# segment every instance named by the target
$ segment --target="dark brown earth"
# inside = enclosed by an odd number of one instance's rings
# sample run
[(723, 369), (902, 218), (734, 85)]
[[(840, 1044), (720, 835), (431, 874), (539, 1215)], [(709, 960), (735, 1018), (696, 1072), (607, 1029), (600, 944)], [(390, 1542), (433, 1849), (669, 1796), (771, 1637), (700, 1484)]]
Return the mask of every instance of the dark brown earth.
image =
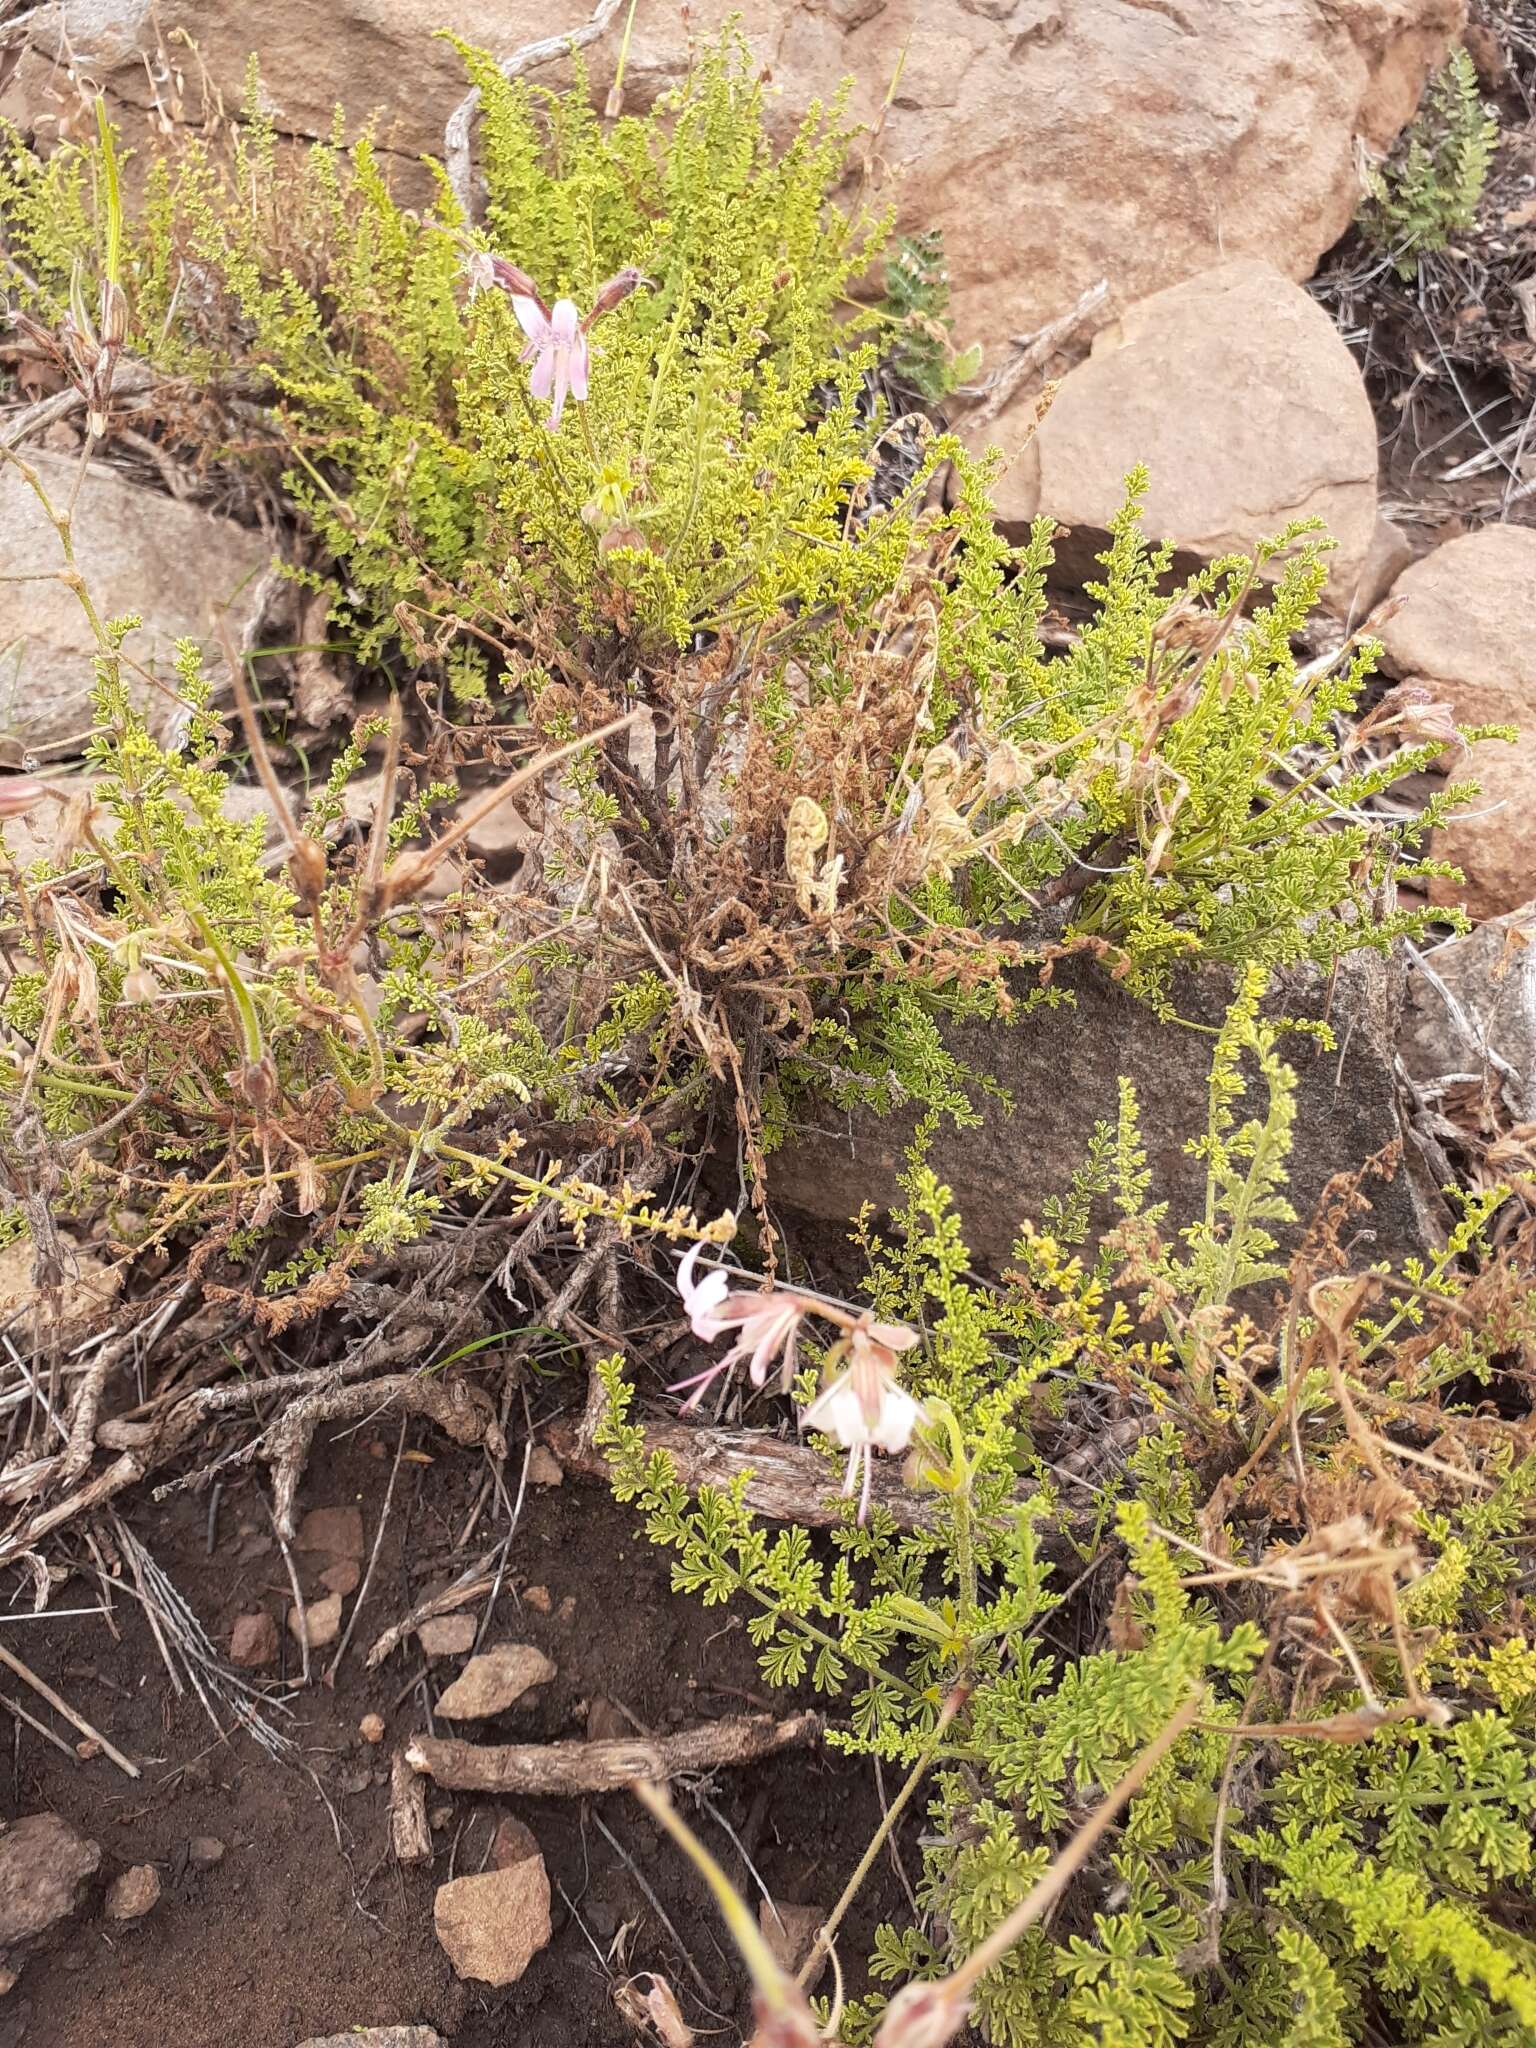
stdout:
[[(28, 1961), (18, 1986), (0, 2001), (0, 2048), (277, 2048), (363, 2025), (430, 2024), (457, 2048), (638, 2043), (613, 2004), (613, 1990), (638, 1971), (664, 1974), (703, 2041), (739, 2040), (744, 1978), (697, 1880), (629, 1797), (516, 1803), (546, 1858), (553, 1896), (554, 1938), (518, 1984), (500, 1992), (457, 1981), (432, 1932), (435, 1885), (484, 1866), (495, 1821), (513, 1803), (431, 1791), (428, 1805), (442, 1815), (433, 1867), (404, 1870), (387, 1854), (387, 1771), (392, 1747), (427, 1727), (425, 1711), (463, 1661), (440, 1662), (424, 1685), (410, 1684), (424, 1663), (413, 1642), (368, 1673), (362, 1657), (375, 1636), (497, 1534), (482, 1523), (465, 1551), (454, 1551), (485, 1467), (414, 1427), (408, 1440), (434, 1461), (402, 1463), (377, 1573), (333, 1694), (318, 1683), (293, 1698), (294, 1762), (272, 1762), (243, 1731), (219, 1738), (195, 1697), (175, 1697), (138, 1601), (117, 1588), (110, 1617), (0, 1624), (1, 1639), (144, 1770), (133, 1783), (103, 1757), (75, 1763), (0, 1709), (0, 1813), (58, 1812), (102, 1845), (102, 1865), (77, 1916)], [(533, 1642), (560, 1667), (537, 1701), (483, 1725), (486, 1739), (541, 1740), (584, 1735), (589, 1701), (606, 1695), (656, 1731), (769, 1704), (740, 1617), (670, 1593), (667, 1559), (602, 1489), (569, 1476), (560, 1488), (527, 1494), (489, 1637)], [(872, 1831), (881, 1810), (869, 1770), (815, 1750), (716, 1775), (706, 1793), (779, 1899), (830, 1905)], [(253, 1478), (225, 1484), (214, 1555), (206, 1555), (207, 1498), (135, 1499), (124, 1516), (222, 1650), (236, 1615), (262, 1605), (283, 1625), (290, 1602), (286, 1573)], [(371, 1549), (397, 1441), (393, 1423), (317, 1449), (300, 1506), (359, 1505)], [(902, 1909), (897, 1877), (882, 1859), (838, 1946), (857, 1990), (875, 1922)], [(125, 1867), (155, 1864), (164, 1893), (146, 1920), (119, 1926), (103, 1916), (105, 1888)], [(683, 1809), (744, 1890), (753, 1891), (739, 1853), (716, 1820), (683, 1797)], [(707, 1989), (707, 1996), (602, 1827), (634, 1858)], [(52, 1594), (59, 1609), (99, 1605), (101, 1580), (77, 1574)], [(195, 1868), (187, 1845), (209, 1835), (226, 1845), (215, 1868)], [(357, 1732), (366, 1713), (384, 1717), (387, 1740), (374, 1748)], [(307, 1597), (327, 1559), (301, 1558)], [(551, 1598), (545, 1614), (525, 1597), (541, 1585)]]

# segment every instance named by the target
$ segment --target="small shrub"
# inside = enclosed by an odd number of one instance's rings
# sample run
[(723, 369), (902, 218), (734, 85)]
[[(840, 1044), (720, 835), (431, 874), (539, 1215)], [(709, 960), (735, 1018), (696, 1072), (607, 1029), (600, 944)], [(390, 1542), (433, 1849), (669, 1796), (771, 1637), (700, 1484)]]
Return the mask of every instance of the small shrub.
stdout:
[[(1302, 670), (1292, 646), (1325, 578), (1326, 536), (1303, 524), (1168, 591), (1169, 557), (1140, 534), (1135, 472), (1085, 627), (1064, 652), (1040, 641), (1050, 528), (1011, 549), (992, 523), (988, 463), (934, 435), (891, 502), (871, 499), (884, 417), (865, 389), (875, 349), (833, 317), (879, 234), (829, 204), (846, 143), (836, 115), (813, 114), (782, 154), (764, 136), (759, 85), (729, 34), (660, 112), (602, 123), (584, 96), (507, 83), (484, 53), (463, 51), (481, 98), (488, 229), (471, 234), (445, 184), (424, 213), (394, 200), (369, 141), (288, 153), (252, 103), (227, 153), (187, 136), (146, 168), (143, 206), (122, 217), (110, 135), (38, 161), (12, 136), (0, 172), (0, 206), (28, 319), (46, 326), (109, 287), (125, 345), (176, 377), (158, 402), (182, 409), (189, 387), (216, 411), (231, 376), (265, 396), (257, 442), (286, 462), (289, 496), (330, 570), (331, 629), (360, 663), (412, 681), (423, 727), (420, 783), (388, 833), (406, 839), (458, 791), (457, 766), (512, 767), (535, 737), (556, 745), (629, 721), (540, 787), (536, 884), (509, 899), (474, 887), (426, 920), (402, 902), (380, 944), (381, 1023), (320, 1003), (283, 1093), (372, 1091), (364, 1151), (380, 1142), (377, 1105), (408, 1075), (443, 1118), (500, 1117), (527, 1141), (667, 1103), (674, 1134), (720, 1082), (730, 1088), (751, 1184), (811, 1093), (965, 1117), (976, 1086), (943, 1044), (941, 1018), (1050, 1000), (1055, 959), (1082, 949), (1163, 1009), (1181, 961), (1271, 966), (1422, 931), (1425, 914), (1393, 907), (1394, 883), (1437, 871), (1415, 849), (1465, 785), (1406, 822), (1373, 813), (1375, 796), (1437, 755), (1441, 732), (1359, 767), (1340, 734), (1368, 676), (1370, 649)], [(358, 906), (344, 858), (312, 935), (300, 885), (259, 873), (250, 835), (215, 829), (175, 862), (176, 801), (214, 815), (223, 740), (205, 717), (192, 755), (154, 751), (106, 673), (100, 758), (134, 815), (118, 866), (146, 874), (97, 898), (115, 970), (165, 925), (210, 959), (217, 939), (251, 989), (264, 1046)], [(591, 390), (552, 426), (534, 400), (512, 291), (469, 289), (493, 269), (487, 238), (543, 290), (591, 310), (604, 280), (631, 264), (647, 274), (593, 329)], [(34, 961), (8, 1012), (61, 1129), (75, 1113), (56, 1091), (82, 1054), (58, 896), (41, 875)], [(107, 1005), (113, 1088), (133, 1099), (157, 1045)], [(388, 1191), (370, 1194), (370, 1243), (394, 1231)], [(563, 1082), (618, 1059), (622, 1088)], [(948, 463), (954, 503), (927, 507), (928, 483)], [(352, 1141), (330, 1117), (320, 1155), (347, 1157)], [(333, 829), (335, 778), (306, 830)], [(362, 766), (366, 729), (335, 765), (342, 779)], [(188, 1129), (156, 1130), (153, 1142), (202, 1150)], [(227, 1113), (216, 1065), (202, 1118)], [(452, 1001), (461, 968), (474, 997), (465, 1016)], [(405, 1228), (429, 1222), (417, 1186)], [(163, 993), (190, 1020), (190, 989)]]
[(1410, 279), (1416, 272), (1420, 255), (1442, 250), (1456, 233), (1472, 227), (1498, 139), (1498, 118), (1480, 99), (1475, 67), (1467, 50), (1458, 47), (1428, 87), (1424, 106), (1395, 153), (1385, 164), (1371, 167), (1359, 223), (1368, 239), (1394, 258), (1399, 275)]
[[(666, 1452), (648, 1450), (618, 1359), (604, 1369), (610, 1407), (602, 1429), (619, 1499), (636, 1502), (681, 1591), (742, 1605), (770, 1685), (811, 1684), (840, 1708), (828, 1741), (930, 1781), (915, 1922), (881, 1927), (870, 1964), (876, 1982), (943, 1981), (1031, 1890), (1082, 1817), (1198, 1688), (1202, 1716), (1143, 1787), (1114, 1844), (978, 1983), (974, 2019), (990, 2044), (1114, 2042), (1122, 2048), (1531, 2038), (1536, 2024), (1531, 1818), (1536, 1811), (1536, 1669), (1518, 1577), (1536, 1495), (1524, 1424), (1498, 1422), (1480, 1398), (1498, 1364), (1536, 1339), (1531, 1233), (1497, 1258), (1482, 1239), (1503, 1189), (1472, 1203), (1445, 1253), (1400, 1275), (1351, 1276), (1335, 1241), (1360, 1193), (1340, 1186), (1289, 1270), (1290, 1297), (1256, 1314), (1254, 1289), (1281, 1277), (1271, 1226), (1291, 1217), (1284, 1193), (1295, 1085), (1251, 981), (1223, 1033), (1213, 1066), (1208, 1211), (1174, 1236), (1153, 1204), (1131, 1090), (1048, 1233), (1026, 1227), (1005, 1285), (976, 1281), (947, 1192), (919, 1162), (891, 1244), (868, 1237), (870, 1309), (923, 1331), (903, 1375), (927, 1408), (906, 1477), (931, 1510), (904, 1526), (878, 1502), (862, 1524), (849, 1506), (824, 1549), (800, 1526), (769, 1531), (745, 1507), (746, 1479), (690, 1497)], [(887, 2008), (880, 1993), (845, 2007), (834, 2038), (870, 2043)], [(1121, 1220), (1093, 1254), (1081, 1244), (1088, 1204), (1110, 1198)], [(1129, 1455), (1091, 1454), (1111, 1414), (1132, 1422)]]
[(949, 311), (950, 289), (941, 230), (896, 237), (886, 255), (884, 269), (885, 291), (881, 309), (887, 323), (883, 337), (883, 357), (895, 379), (928, 403), (938, 403), (975, 375), (982, 359), (979, 343), (957, 353), (951, 339)]

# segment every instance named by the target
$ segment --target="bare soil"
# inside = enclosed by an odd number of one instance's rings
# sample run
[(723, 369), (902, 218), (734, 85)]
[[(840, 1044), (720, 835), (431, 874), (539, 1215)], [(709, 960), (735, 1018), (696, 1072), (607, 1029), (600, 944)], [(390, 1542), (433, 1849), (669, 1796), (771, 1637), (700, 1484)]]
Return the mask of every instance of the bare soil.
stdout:
[[(437, 1853), (431, 1868), (402, 1869), (387, 1852), (387, 1791), (391, 1750), (429, 1725), (426, 1712), (463, 1660), (425, 1667), (413, 1640), (370, 1673), (363, 1660), (373, 1638), (495, 1535), (482, 1524), (466, 1551), (454, 1551), (485, 1467), (414, 1427), (410, 1438), (432, 1461), (402, 1463), (379, 1565), (333, 1693), (318, 1682), (291, 1696), (294, 1760), (274, 1763), (243, 1730), (219, 1736), (194, 1696), (176, 1697), (140, 1604), (118, 1587), (108, 1616), (7, 1623), (3, 1640), (144, 1770), (134, 1783), (102, 1756), (75, 1762), (0, 1709), (0, 1809), (9, 1817), (53, 1809), (102, 1845), (102, 1866), (83, 1905), (0, 2001), (0, 2048), (277, 2048), (363, 2025), (431, 2024), (458, 2048), (637, 2042), (613, 2003), (613, 1990), (637, 1971), (664, 1974), (703, 2039), (732, 2040), (745, 2016), (744, 1977), (697, 1879), (630, 1797), (516, 1803), (545, 1857), (553, 1894), (554, 1938), (517, 1984), (500, 1991), (458, 1980), (432, 1932), (436, 1884), (484, 1867), (496, 1821), (512, 1803), (428, 1790)], [(561, 1487), (527, 1493), (488, 1639), (533, 1642), (559, 1666), (538, 1697), (474, 1731), (487, 1740), (550, 1740), (584, 1735), (590, 1701), (605, 1695), (656, 1731), (769, 1705), (739, 1616), (670, 1593), (667, 1559), (601, 1488), (568, 1476)], [(755, 1889), (723, 1819), (779, 1900), (829, 1906), (880, 1817), (871, 1773), (818, 1749), (719, 1774), (704, 1790), (719, 1819), (679, 1794), (698, 1829), (750, 1897)], [(284, 1663), (296, 1668), (287, 1575), (254, 1480), (225, 1485), (210, 1556), (206, 1497), (135, 1498), (124, 1516), (222, 1650), (236, 1615), (263, 1605), (282, 1627)], [(303, 1486), (303, 1507), (358, 1504), (370, 1549), (397, 1444), (392, 1421), (318, 1448)], [(838, 1944), (857, 1990), (875, 1922), (905, 1905), (891, 1863), (882, 1859)], [(155, 1864), (164, 1892), (146, 1919), (121, 1926), (103, 1916), (105, 1886), (126, 1866)], [(78, 1573), (53, 1594), (59, 1609), (99, 1606), (102, 1580)], [(190, 1861), (192, 1838), (217, 1837), (226, 1853), (212, 1869)], [(358, 1732), (365, 1714), (383, 1717), (387, 1739), (373, 1747)], [(298, 1557), (308, 1599), (328, 1559)], [(603, 1829), (633, 1858), (654, 1898), (648, 1899)], [(74, 1737), (29, 1694), (26, 1705)]]

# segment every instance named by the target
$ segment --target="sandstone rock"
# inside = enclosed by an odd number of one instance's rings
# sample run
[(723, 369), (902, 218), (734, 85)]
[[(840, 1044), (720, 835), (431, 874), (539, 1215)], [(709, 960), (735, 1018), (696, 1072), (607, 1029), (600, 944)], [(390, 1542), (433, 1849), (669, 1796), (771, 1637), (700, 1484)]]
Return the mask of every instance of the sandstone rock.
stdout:
[(1090, 358), (1065, 377), (1037, 435), (1003, 479), (997, 503), (1001, 517), (1016, 524), (1043, 513), (1087, 534), (1075, 549), (1088, 559), (1123, 500), (1125, 471), (1139, 461), (1151, 470), (1144, 515), (1149, 534), (1203, 560), (1246, 549), (1297, 516), (1321, 516), (1338, 545), (1331, 561), (1330, 589), (1347, 610), (1376, 535), (1377, 438), (1372, 406), (1353, 356), (1322, 307), (1268, 263), (1250, 258), (1223, 265), (1140, 301), (1096, 337)]
[(58, 1815), (43, 1813), (24, 1817), (0, 1834), (0, 1952), (44, 1934), (74, 1912), (80, 1885), (95, 1873), (101, 1861), (101, 1849)]
[(1432, 892), (1439, 902), (1463, 902), (1475, 917), (1490, 917), (1514, 910), (1530, 898), (1536, 870), (1536, 529), (1498, 524), (1446, 543), (1402, 573), (1391, 590), (1399, 609), (1380, 626), (1385, 665), (1398, 677), (1423, 681), (1451, 703), (1461, 723), (1510, 722), (1522, 728), (1516, 745), (1491, 740), (1476, 747), (1465, 771), (1483, 785), (1482, 794), (1454, 824), (1435, 836), (1432, 852), (1463, 867), (1467, 884), (1436, 883)]
[[(784, 1971), (792, 1977), (797, 1977), (826, 1918), (826, 1909), (818, 1906), (806, 1906), (762, 1899), (758, 1907), (759, 1927), (770, 1950)], [(804, 1988), (811, 1990), (826, 1967), (827, 1958), (824, 1954), (815, 1978)]]
[(1516, 1123), (1536, 1123), (1536, 904), (1534, 900), (1517, 913), (1486, 921), (1469, 934), (1441, 944), (1408, 971), (1407, 1010), (1400, 1046), (1409, 1072), (1421, 1083), (1432, 1083), (1453, 1075), (1475, 1075), (1483, 1079)]
[(555, 1455), (543, 1444), (535, 1444), (529, 1456), (527, 1474), (529, 1483), (537, 1487), (546, 1488), (563, 1485), (564, 1471)]
[(311, 1509), (300, 1522), (295, 1547), (302, 1552), (322, 1552), (338, 1558), (362, 1559), (364, 1551), (364, 1535), (360, 1510), (355, 1505)]
[(498, 1821), (492, 1841), (491, 1862), (496, 1869), (508, 1869), (540, 1856), (537, 1840), (531, 1829), (514, 1816), (505, 1815)]
[(288, 1621), (289, 1630), (295, 1641), (302, 1644), (306, 1639), (310, 1650), (325, 1648), (335, 1642), (340, 1632), (342, 1608), (342, 1597), (336, 1594), (329, 1594), (320, 1599), (307, 1602), (302, 1615), (296, 1606), (290, 1610)]
[(153, 1865), (146, 1864), (132, 1867), (114, 1879), (108, 1889), (106, 1901), (107, 1918), (120, 1922), (128, 1922), (142, 1918), (152, 1911), (161, 1896), (161, 1880)]
[(465, 1614), (451, 1614), (422, 1621), (416, 1632), (419, 1646), (429, 1660), (465, 1654), (472, 1648), (476, 1631), (476, 1623), (473, 1616)]
[(1495, 524), (1450, 541), (1415, 563), (1398, 578), (1391, 594), (1399, 607), (1379, 632), (1387, 664), (1400, 676), (1414, 675), (1461, 684), (1477, 718), (1536, 716), (1536, 528)]
[(472, 1657), (458, 1678), (444, 1691), (437, 1704), (437, 1712), (449, 1719), (483, 1719), (503, 1711), (532, 1687), (549, 1682), (556, 1674), (556, 1666), (538, 1649), (528, 1644), (502, 1643)]
[[(870, 171), (890, 177), (906, 224), (947, 230), (959, 339), (984, 341), (991, 366), (1004, 359), (1010, 335), (1039, 328), (1103, 276), (1121, 307), (1231, 256), (1259, 255), (1301, 280), (1350, 223), (1359, 201), (1356, 143), (1381, 152), (1407, 120), (1465, 20), (1465, 0), (1166, 0), (977, 0), (941, 9), (928, 0), (763, 0), (745, 16), (753, 51), (773, 81), (770, 118), (786, 134), (811, 100), (853, 77), (852, 118), (880, 126)], [(415, 156), (442, 153), (445, 121), (464, 95), (463, 71), (451, 48), (430, 38), (443, 13), (433, 0), (293, 0), (257, 11), (229, 0), (49, 0), (18, 23), (30, 47), (0, 109), (51, 135), (73, 92), (57, 68), (72, 60), (144, 128), (153, 93), (157, 34), (170, 49), (178, 27), (191, 32), (198, 64), (184, 64), (187, 119), (199, 118), (197, 72), (237, 106), (249, 52), (260, 49), (264, 99), (282, 133), (325, 136), (341, 100), (354, 133), (379, 108), (381, 140), (420, 193), (428, 189)], [(640, 7), (627, 42), (624, 106), (641, 112), (684, 75), (689, 44), (739, 11), (739, 0), (693, 0), (691, 7)], [(504, 55), (560, 27), (546, 0), (461, 0), (452, 17), (459, 33)], [(609, 90), (622, 38), (621, 18), (585, 52), (599, 106)], [(565, 84), (571, 67), (563, 55), (531, 72), (538, 85)], [(1005, 414), (995, 435), (1007, 448), (1020, 427)]]
[(190, 1838), (188, 1849), (188, 1859), (193, 1867), (203, 1870), (214, 1868), (223, 1861), (227, 1848), (222, 1840), (216, 1837), (201, 1835)]
[(383, 1718), (375, 1712), (368, 1712), (360, 1718), (358, 1733), (366, 1743), (375, 1746), (383, 1742), (386, 1730)]
[(348, 1596), (356, 1590), (361, 1580), (362, 1572), (360, 1563), (356, 1559), (344, 1558), (324, 1568), (319, 1575), (321, 1582), (328, 1591), (342, 1597)]
[(276, 1624), (269, 1613), (260, 1611), (239, 1615), (233, 1625), (230, 1642), (230, 1661), (241, 1669), (261, 1669), (276, 1662), (280, 1646)]
[(342, 2034), (320, 2037), (298, 2044), (298, 2048), (447, 2048), (442, 2038), (433, 2028), (421, 2026), (352, 2029)]
[[(951, 1185), (970, 1248), (988, 1266), (1006, 1265), (1023, 1217), (1038, 1218), (1045, 1197), (1066, 1194), (1097, 1119), (1116, 1120), (1119, 1076), (1136, 1084), (1152, 1181), (1148, 1199), (1170, 1201), (1169, 1233), (1203, 1211), (1205, 1172), (1184, 1144), (1206, 1129), (1210, 1036), (1163, 1023), (1098, 969), (1070, 961), (1057, 983), (1076, 992), (1076, 1005), (1040, 1010), (1012, 1026), (974, 1022), (946, 1028), (944, 1037), (974, 1070), (994, 1075), (1014, 1098), (1014, 1111), (983, 1099), (980, 1127), (960, 1131), (943, 1124), (928, 1154), (939, 1179)], [(1401, 992), (1401, 967), (1360, 951), (1341, 959), (1329, 1003), (1329, 974), (1304, 966), (1276, 975), (1268, 1004), (1275, 1014), (1300, 1017), (1329, 1016), (1339, 1049), (1329, 1053), (1293, 1036), (1284, 1051), (1300, 1080), (1290, 1199), (1305, 1219), (1330, 1178), (1404, 1138), (1394, 1071)], [(866, 1200), (883, 1209), (899, 1200), (897, 1181), (915, 1121), (911, 1112), (880, 1117), (855, 1113), (844, 1135), (808, 1134), (792, 1141), (772, 1161), (775, 1199), (817, 1219), (843, 1224)], [(1421, 1250), (1438, 1237), (1438, 1225), (1401, 1169), (1392, 1181), (1370, 1187), (1372, 1214), (1356, 1250), (1366, 1260)], [(1220, 1024), (1230, 1000), (1230, 977), (1212, 968), (1186, 975), (1174, 987), (1178, 1015), (1206, 1027)]]
[(460, 1979), (473, 1979), (499, 1987), (518, 1981), (532, 1959), (548, 1942), (551, 1934), (549, 1881), (541, 1855), (493, 1871), (449, 1881), (437, 1890), (434, 1905), (434, 1923), (438, 1939)]
[(1384, 514), (1378, 513), (1372, 540), (1364, 561), (1349, 610), (1347, 624), (1355, 627), (1388, 595), (1398, 578), (1418, 557), (1420, 551), (1398, 525)]
[[(130, 483), (108, 465), (96, 462), (89, 470), (74, 509), (73, 536), (78, 566), (102, 618), (142, 613), (145, 628), (130, 637), (127, 650), (139, 662), (171, 678), (174, 641), (190, 635), (217, 649), (211, 624), (214, 610), (231, 605), (230, 625), (237, 641), (250, 626), (272, 550), (266, 537), (184, 502)], [(45, 580), (0, 584), (0, 647), (13, 647), (5, 669), (23, 739), (30, 747), (86, 738), (91, 724), (92, 641), (79, 600), (60, 583)], [(10, 571), (52, 571), (62, 565), (57, 538), (36, 497), (14, 466), (0, 471), (0, 555)], [(76, 460), (34, 449), (27, 452), (55, 506), (67, 503), (78, 466)], [(178, 711), (174, 699), (146, 686), (125, 669), (127, 685), (158, 739), (170, 734)]]

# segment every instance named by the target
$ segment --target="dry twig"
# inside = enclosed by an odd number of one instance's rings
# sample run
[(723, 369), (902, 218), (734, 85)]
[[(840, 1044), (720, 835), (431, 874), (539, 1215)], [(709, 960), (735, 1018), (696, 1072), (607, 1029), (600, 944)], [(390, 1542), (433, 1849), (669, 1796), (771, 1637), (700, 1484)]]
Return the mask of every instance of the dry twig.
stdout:
[(824, 1723), (818, 1714), (803, 1711), (780, 1720), (768, 1715), (729, 1717), (651, 1740), (629, 1739), (500, 1746), (424, 1736), (413, 1737), (404, 1752), (411, 1767), (448, 1789), (541, 1796), (572, 1796), (613, 1791), (640, 1781), (659, 1782), (680, 1774), (747, 1763), (792, 1747), (808, 1746), (819, 1737)]

